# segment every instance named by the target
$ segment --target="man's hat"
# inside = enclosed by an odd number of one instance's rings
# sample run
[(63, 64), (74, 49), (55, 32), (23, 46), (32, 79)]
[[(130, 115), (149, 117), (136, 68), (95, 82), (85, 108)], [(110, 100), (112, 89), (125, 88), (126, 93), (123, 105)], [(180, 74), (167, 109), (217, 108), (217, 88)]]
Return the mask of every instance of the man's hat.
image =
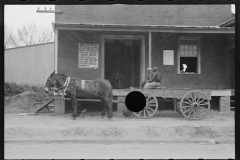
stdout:
[(155, 73), (158, 69), (157, 67), (153, 67), (152, 69)]

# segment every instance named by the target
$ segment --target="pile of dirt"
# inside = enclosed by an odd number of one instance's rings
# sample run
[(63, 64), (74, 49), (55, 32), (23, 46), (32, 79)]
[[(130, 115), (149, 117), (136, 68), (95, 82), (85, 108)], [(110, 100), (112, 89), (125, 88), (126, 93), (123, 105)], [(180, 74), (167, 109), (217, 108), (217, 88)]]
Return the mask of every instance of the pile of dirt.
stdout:
[(5, 113), (20, 113), (24, 112), (29, 111), (29, 109), (34, 103), (35, 102), (40, 102), (42, 98), (47, 98), (47, 95), (43, 93), (40, 93), (32, 91), (26, 91), (14, 96), (5, 96), (5, 103), (4, 101), (5, 108), (4, 106)]

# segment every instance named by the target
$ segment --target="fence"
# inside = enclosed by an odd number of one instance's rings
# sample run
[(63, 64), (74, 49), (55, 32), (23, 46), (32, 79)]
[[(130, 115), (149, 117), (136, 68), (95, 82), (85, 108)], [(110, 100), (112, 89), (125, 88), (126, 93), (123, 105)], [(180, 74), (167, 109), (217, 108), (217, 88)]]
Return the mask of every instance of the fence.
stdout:
[(43, 86), (46, 82), (47, 77), (54, 71), (54, 42), (50, 43), (48, 43), (36, 45), (21, 47), (9, 49), (6, 49), (4, 55), (5, 60), (4, 61), (5, 65), (4, 70), (5, 68), (5, 82), (14, 82), (18, 84), (22, 84), (35, 85)]

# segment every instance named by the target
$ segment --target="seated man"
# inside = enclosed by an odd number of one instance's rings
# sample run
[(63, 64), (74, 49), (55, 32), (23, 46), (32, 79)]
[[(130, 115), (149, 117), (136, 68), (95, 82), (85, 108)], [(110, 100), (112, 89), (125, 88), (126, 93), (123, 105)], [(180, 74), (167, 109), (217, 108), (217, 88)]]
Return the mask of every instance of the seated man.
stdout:
[(158, 86), (159, 84), (160, 86), (161, 81), (161, 77), (159, 72), (157, 71), (157, 67), (153, 67), (150, 71), (150, 74), (144, 86), (145, 89), (149, 88), (153, 88)]

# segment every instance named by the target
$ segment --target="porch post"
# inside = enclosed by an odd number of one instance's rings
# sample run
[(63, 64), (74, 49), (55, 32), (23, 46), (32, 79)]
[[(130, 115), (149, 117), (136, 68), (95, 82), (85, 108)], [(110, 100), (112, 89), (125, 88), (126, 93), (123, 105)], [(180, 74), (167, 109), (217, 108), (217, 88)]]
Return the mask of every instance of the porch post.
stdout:
[(149, 68), (148, 66), (149, 70), (152, 66), (152, 64), (150, 63), (152, 63), (151, 59), (152, 55), (152, 33), (153, 32), (149, 31)]
[(54, 33), (55, 37), (54, 40), (55, 38), (54, 52), (55, 57), (54, 58), (54, 69), (56, 74), (57, 72), (57, 68), (58, 54), (58, 30), (55, 26), (55, 35)]

